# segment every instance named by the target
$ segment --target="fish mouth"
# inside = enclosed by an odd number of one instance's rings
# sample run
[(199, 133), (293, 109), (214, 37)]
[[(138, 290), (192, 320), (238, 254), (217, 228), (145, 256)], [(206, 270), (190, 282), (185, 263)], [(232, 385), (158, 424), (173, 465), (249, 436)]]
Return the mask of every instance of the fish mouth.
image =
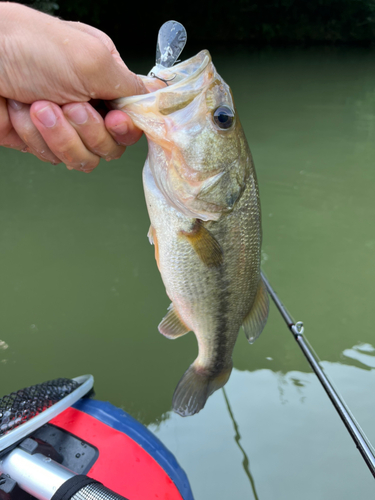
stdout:
[(191, 86), (196, 82), (212, 61), (211, 56), (208, 50), (203, 50), (194, 56), (170, 68), (166, 68), (158, 64), (153, 67), (147, 76), (142, 75), (138, 75), (148, 89), (152, 88), (156, 78), (162, 84), (166, 86), (149, 92), (150, 93), (120, 98), (110, 102), (115, 109), (122, 109), (127, 106), (133, 104), (138, 103), (143, 100), (149, 98), (151, 94), (154, 96), (169, 92), (173, 86), (173, 90), (181, 90), (186, 86)]
[[(216, 172), (195, 168), (197, 164), (189, 165), (180, 148), (187, 148), (186, 142), (194, 143), (194, 138), (176, 145), (173, 133), (179, 130), (186, 138), (186, 127), (191, 123), (196, 135), (206, 124), (207, 118), (206, 91), (218, 77), (209, 52), (204, 49), (194, 56), (169, 68), (158, 65), (154, 66), (147, 76), (140, 77), (151, 92), (144, 94), (126, 97), (112, 101), (112, 106), (128, 114), (136, 125), (145, 132), (149, 145), (148, 157), (150, 162), (150, 168), (157, 187), (170, 205), (186, 217), (204, 220), (219, 220), (224, 208), (211, 200), (212, 196), (208, 194), (200, 197), (199, 194), (204, 186), (209, 187), (206, 181)], [(206, 201), (207, 195), (211, 199)]]

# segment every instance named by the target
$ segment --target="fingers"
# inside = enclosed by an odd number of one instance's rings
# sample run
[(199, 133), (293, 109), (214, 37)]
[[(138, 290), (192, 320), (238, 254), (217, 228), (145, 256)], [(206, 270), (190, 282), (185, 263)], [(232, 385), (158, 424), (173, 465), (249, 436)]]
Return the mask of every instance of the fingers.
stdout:
[(77, 133), (88, 150), (100, 157), (108, 161), (119, 158), (126, 149), (124, 143), (120, 146), (121, 141), (115, 141), (105, 127), (104, 121), (100, 114), (88, 103), (72, 103), (63, 106), (62, 110), (65, 116)]
[(120, 111), (110, 111), (104, 119), (89, 103), (73, 103), (65, 105), (61, 108), (57, 105), (48, 101), (39, 101), (29, 105), (9, 100), (7, 108), (5, 99), (0, 98), (0, 145), (13, 142), (12, 147), (29, 151), (43, 161), (48, 161), (54, 164), (64, 162), (69, 169), (76, 169), (87, 173), (92, 171), (98, 164), (101, 158), (108, 160), (119, 158), (125, 150), (127, 145), (133, 144), (141, 137), (142, 133), (133, 123), (129, 116)]
[(143, 132), (138, 128), (134, 124), (130, 117), (126, 113), (117, 110), (113, 110), (108, 113), (105, 118), (105, 125), (107, 129), (113, 137), (115, 141), (119, 144), (127, 146), (132, 145), (139, 140)]
[(110, 111), (105, 120), (101, 116), (88, 102), (66, 104), (61, 108), (55, 104), (48, 101), (38, 101), (30, 106), (30, 119), (53, 155), (66, 164), (69, 169), (74, 169), (89, 173), (98, 165), (101, 157), (108, 161), (119, 158), (125, 150), (127, 145), (133, 144), (142, 136), (142, 131), (136, 128), (128, 115), (120, 111)]
[(6, 99), (4, 97), (0, 97), (0, 146), (21, 150), (25, 148), (26, 146), (13, 127), (9, 117)]
[(8, 100), (8, 111), (11, 122), (15, 131), (22, 141), (27, 147), (27, 151), (33, 154), (43, 161), (46, 162), (50, 162), (56, 165), (62, 161), (58, 157), (54, 155), (33, 123), (30, 117), (30, 105), (24, 104), (17, 101)]
[(89, 173), (99, 164), (100, 157), (87, 149), (74, 127), (67, 121), (61, 108), (57, 105), (48, 101), (37, 101), (31, 105), (30, 112), (30, 116), (33, 123), (55, 156), (65, 163), (68, 169), (74, 169)]

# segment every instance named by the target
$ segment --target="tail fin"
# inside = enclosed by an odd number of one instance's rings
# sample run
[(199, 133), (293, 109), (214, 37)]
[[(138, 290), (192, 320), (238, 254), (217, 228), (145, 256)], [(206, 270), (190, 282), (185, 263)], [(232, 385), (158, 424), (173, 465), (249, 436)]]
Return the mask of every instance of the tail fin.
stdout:
[(193, 415), (199, 412), (204, 406), (209, 396), (218, 389), (224, 386), (228, 380), (232, 369), (232, 364), (215, 376), (210, 375), (207, 371), (196, 367), (194, 362), (184, 374), (177, 386), (174, 393), (172, 403), (174, 411), (183, 417)]

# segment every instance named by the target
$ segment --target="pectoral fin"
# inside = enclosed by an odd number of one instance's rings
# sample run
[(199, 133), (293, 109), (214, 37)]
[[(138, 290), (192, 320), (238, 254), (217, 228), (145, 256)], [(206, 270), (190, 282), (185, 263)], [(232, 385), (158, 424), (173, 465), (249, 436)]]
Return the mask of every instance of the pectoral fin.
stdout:
[(151, 224), (148, 232), (147, 235), (147, 237), (151, 245), (155, 244), (154, 243), (153, 234), (153, 227)]
[(269, 305), (269, 300), (267, 290), (265, 285), (262, 279), (260, 277), (257, 293), (252, 307), (250, 311), (246, 317), (243, 323), (243, 327), (247, 338), (249, 343), (253, 343), (257, 339), (261, 333), (266, 323), (268, 317)]
[(204, 227), (201, 221), (197, 219), (191, 232), (181, 231), (180, 234), (187, 239), (194, 249), (198, 256), (207, 267), (216, 267), (221, 265), (223, 261), (223, 253), (221, 248), (215, 237), (211, 234), (209, 230)]
[(173, 304), (170, 304), (167, 315), (162, 320), (158, 327), (160, 333), (161, 333), (166, 337), (170, 339), (174, 339), (184, 335), (190, 331), (190, 330), (182, 321), (177, 314), (174, 308)]
[(147, 236), (151, 245), (153, 244), (155, 248), (155, 258), (157, 265), (160, 271), (159, 260), (159, 249), (158, 242), (155, 229), (154, 228), (151, 224), (147, 235)]

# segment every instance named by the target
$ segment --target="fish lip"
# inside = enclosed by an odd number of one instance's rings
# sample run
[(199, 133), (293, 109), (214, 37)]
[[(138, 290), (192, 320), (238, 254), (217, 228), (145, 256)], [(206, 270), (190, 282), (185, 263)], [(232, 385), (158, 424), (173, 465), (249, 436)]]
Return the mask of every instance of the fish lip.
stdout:
[[(201, 62), (194, 72), (176, 83), (154, 91), (144, 94), (120, 98), (112, 101), (115, 107), (121, 106), (121, 108), (128, 105), (136, 103), (151, 96), (155, 96), (166, 92), (170, 92), (172, 87), (175, 90), (189, 83), (199, 77), (199, 76), (207, 67), (212, 61), (211, 56), (208, 50), (202, 50), (196, 55), (169, 68), (162, 68), (165, 73), (169, 71), (171, 75), (180, 68), (191, 65), (196, 59), (201, 59)], [(142, 75), (139, 75), (141, 79), (148, 78)], [(154, 70), (155, 67), (151, 69), (149, 74)]]

